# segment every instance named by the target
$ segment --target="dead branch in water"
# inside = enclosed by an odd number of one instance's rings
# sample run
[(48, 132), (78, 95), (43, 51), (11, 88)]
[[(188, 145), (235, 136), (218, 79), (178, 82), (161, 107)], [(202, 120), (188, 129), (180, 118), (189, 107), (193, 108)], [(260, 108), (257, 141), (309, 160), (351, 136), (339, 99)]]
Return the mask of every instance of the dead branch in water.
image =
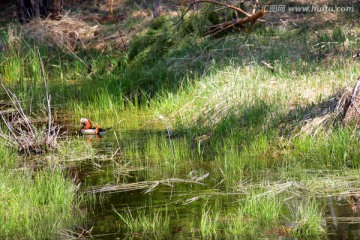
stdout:
[(185, 183), (198, 184), (203, 185), (203, 183), (199, 182), (208, 176), (209, 175), (205, 174), (203, 178), (199, 178), (199, 180), (190, 180), (175, 178), (166, 179), (162, 180), (154, 181), (145, 181), (133, 183), (129, 183), (114, 185), (108, 185), (97, 187), (93, 187), (86, 192), (90, 193), (102, 193), (123, 192), (146, 189), (145, 193), (148, 193), (154, 190), (160, 185), (165, 185), (172, 186), (173, 183)]
[(28, 155), (33, 154), (42, 154), (51, 149), (56, 149), (57, 145), (57, 140), (61, 127), (58, 125), (53, 125), (51, 118), (50, 99), (45, 78), (44, 78), (47, 95), (48, 117), (48, 124), (47, 128), (35, 126), (31, 119), (26, 115), (20, 103), (15, 94), (5, 87), (0, 76), (0, 84), (10, 101), (8, 108), (12, 108), (10, 112), (8, 109), (0, 110), (0, 117), (5, 126), (6, 130), (0, 129), (0, 138), (4, 139), (7, 144), (18, 149), (19, 153)]

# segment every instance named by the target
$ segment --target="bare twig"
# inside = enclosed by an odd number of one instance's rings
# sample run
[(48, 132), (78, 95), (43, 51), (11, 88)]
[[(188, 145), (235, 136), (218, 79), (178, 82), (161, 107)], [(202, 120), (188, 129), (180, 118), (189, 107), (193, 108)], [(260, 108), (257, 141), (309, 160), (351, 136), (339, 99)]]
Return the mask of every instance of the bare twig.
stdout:
[[(218, 5), (224, 6), (224, 8), (233, 9), (236, 14), (236, 18), (229, 21), (225, 18), (225, 22), (212, 26), (210, 31), (207, 32), (206, 35), (214, 35), (233, 27), (244, 28), (245, 24), (249, 23), (250, 25), (249, 31), (253, 30), (252, 29), (252, 25), (260, 18), (265, 14), (266, 10), (266, 8), (269, 4), (268, 2), (260, 11), (256, 12), (256, 8), (260, 6), (258, 0), (256, 2), (254, 5), (253, 12), (252, 14), (247, 13), (247, 12), (240, 8), (227, 3), (223, 3), (218, 1), (212, 0), (197, 0), (189, 4), (189, 5), (186, 11), (184, 12), (176, 23), (176, 24), (183, 19), (187, 12), (191, 9), (193, 5), (204, 2), (213, 4)], [(246, 16), (243, 18), (239, 18), (237, 13), (241, 13)]]
[(274, 72), (274, 68), (268, 63), (264, 61), (261, 61), (262, 64), (266, 67), (272, 71), (270, 72)]
[(257, 12), (252, 15), (248, 16), (244, 18), (237, 19), (218, 24), (212, 27), (212, 30), (211, 30), (205, 34), (208, 35), (214, 35), (219, 33), (223, 31), (232, 27), (238, 27), (240, 28), (246, 26), (244, 25), (248, 23), (250, 24), (250, 28), (249, 31), (253, 30), (252, 29), (253, 24), (260, 18), (264, 16), (266, 12), (266, 7), (267, 7), (269, 3), (267, 3), (261, 10)]
[(357, 82), (353, 89), (351, 96), (346, 100), (344, 107), (343, 116), (342, 114), (342, 118), (343, 120), (346, 116), (348, 110), (351, 104), (352, 106), (356, 105), (352, 102), (355, 100), (358, 90), (360, 86), (360, 76), (357, 80)]
[(188, 183), (204, 185), (199, 181), (193, 181), (184, 179), (174, 178), (169, 178), (171, 179), (167, 179), (155, 181), (144, 181), (135, 183), (131, 183), (114, 185), (107, 185), (89, 189), (87, 192), (90, 193), (102, 193), (121, 192), (132, 191), (136, 190), (147, 189), (144, 193), (148, 193), (154, 190), (158, 186), (161, 184), (169, 185), (173, 183)]
[(38, 55), (40, 63), (41, 69), (42, 74), (45, 87), (47, 103), (48, 119), (48, 129), (47, 134), (46, 141), (47, 143), (50, 137), (51, 125), (52, 120), (51, 111), (50, 103), (51, 99), (51, 96), (49, 95), (47, 82), (46, 79), (46, 75), (42, 59), (40, 53), (39, 49), (37, 49), (38, 51)]
[[(50, 100), (50, 96), (47, 89), (46, 80), (44, 80), (47, 92), (48, 113), (49, 119), (47, 128), (37, 128), (26, 115), (20, 103), (15, 94), (5, 87), (0, 76), (0, 84), (10, 100), (10, 105), (11, 111), (0, 111), (0, 117), (6, 128), (7, 128), (8, 134), (6, 134), (0, 127), (0, 138), (4, 139), (8, 144), (14, 147), (18, 147), (19, 153), (28, 154), (28, 155), (33, 154), (44, 153), (47, 151), (48, 147), (52, 149), (56, 148), (57, 144), (57, 140), (60, 130), (60, 126), (52, 126)], [(43, 74), (45, 75), (44, 69), (41, 60)], [(6, 116), (9, 112), (12, 116)]]

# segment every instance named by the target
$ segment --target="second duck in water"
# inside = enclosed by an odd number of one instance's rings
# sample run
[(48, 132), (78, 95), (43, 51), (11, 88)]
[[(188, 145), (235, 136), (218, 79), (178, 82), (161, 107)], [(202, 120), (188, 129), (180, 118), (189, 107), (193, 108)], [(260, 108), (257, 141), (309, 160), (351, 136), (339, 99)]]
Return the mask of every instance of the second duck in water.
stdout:
[(86, 118), (81, 118), (79, 123), (83, 125), (79, 132), (82, 135), (105, 135), (108, 131), (108, 130), (112, 128), (105, 128), (107, 129), (100, 128), (97, 124), (93, 129), (91, 121)]

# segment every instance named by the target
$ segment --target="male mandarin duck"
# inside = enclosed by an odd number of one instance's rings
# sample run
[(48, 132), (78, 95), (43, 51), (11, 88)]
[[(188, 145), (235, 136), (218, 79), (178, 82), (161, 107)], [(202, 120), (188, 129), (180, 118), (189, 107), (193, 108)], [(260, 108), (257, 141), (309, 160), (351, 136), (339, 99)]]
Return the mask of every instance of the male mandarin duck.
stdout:
[(80, 134), (85, 135), (103, 135), (107, 133), (110, 128), (103, 129), (96, 125), (94, 129), (92, 126), (92, 123), (86, 118), (81, 118), (79, 123), (83, 125), (83, 126), (80, 130)]

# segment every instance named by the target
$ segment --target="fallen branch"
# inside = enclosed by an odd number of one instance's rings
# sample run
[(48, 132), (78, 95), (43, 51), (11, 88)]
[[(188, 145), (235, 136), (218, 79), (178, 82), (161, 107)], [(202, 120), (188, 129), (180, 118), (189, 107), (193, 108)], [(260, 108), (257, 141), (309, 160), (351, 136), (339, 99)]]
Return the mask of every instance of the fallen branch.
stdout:
[(262, 64), (266, 67), (272, 72), (274, 72), (274, 68), (268, 63), (264, 61), (261, 61)]
[(215, 35), (227, 29), (232, 28), (236, 28), (234, 27), (241, 28), (245, 28), (245, 26), (248, 22), (250, 25), (249, 31), (252, 31), (252, 27), (255, 22), (260, 18), (264, 16), (266, 12), (266, 6), (270, 3), (267, 3), (261, 10), (255, 13), (254, 14), (244, 18), (235, 19), (230, 21), (226, 21), (226, 22), (220, 24), (214, 25), (210, 31), (205, 34), (208, 35)]
[(129, 183), (113, 185), (108, 185), (97, 187), (93, 187), (86, 191), (93, 194), (96, 193), (104, 193), (123, 192), (132, 191), (146, 189), (145, 193), (148, 193), (154, 190), (161, 184), (166, 185), (170, 185), (170, 187), (172, 183), (187, 183), (204, 185), (200, 181), (196, 181), (183, 179), (175, 178), (169, 178), (171, 179), (167, 179), (155, 181), (145, 181), (133, 183)]
[(354, 87), (352, 93), (348, 99), (346, 99), (344, 107), (343, 115), (342, 116), (342, 121), (345, 118), (347, 113), (350, 106), (353, 105), (355, 109), (358, 113), (360, 116), (360, 114), (357, 109), (356, 104), (354, 104), (355, 98), (356, 100), (357, 93), (359, 89), (360, 85), (360, 76), (357, 80), (357, 82)]
[[(181, 16), (177, 22), (181, 21), (184, 17), (195, 4), (204, 3), (202, 2), (218, 5), (224, 6), (226, 8), (231, 9), (235, 11), (236, 19), (235, 19), (218, 24), (211, 27), (211, 30), (206, 33), (206, 35), (215, 35), (223, 31), (233, 27), (241, 28), (245, 28), (245, 24), (249, 23), (250, 25), (250, 32), (252, 29), (252, 25), (260, 18), (264, 16), (266, 12), (266, 8), (269, 4), (268, 2), (260, 11), (256, 12), (256, 7), (260, 7), (259, 6), (258, 0), (253, 7), (253, 12), (252, 14), (248, 13), (242, 9), (229, 4), (211, 0), (197, 0), (190, 4), (189, 5), (187, 9)], [(247, 17), (242, 18), (238, 18), (238, 13), (240, 13), (246, 16)]]

